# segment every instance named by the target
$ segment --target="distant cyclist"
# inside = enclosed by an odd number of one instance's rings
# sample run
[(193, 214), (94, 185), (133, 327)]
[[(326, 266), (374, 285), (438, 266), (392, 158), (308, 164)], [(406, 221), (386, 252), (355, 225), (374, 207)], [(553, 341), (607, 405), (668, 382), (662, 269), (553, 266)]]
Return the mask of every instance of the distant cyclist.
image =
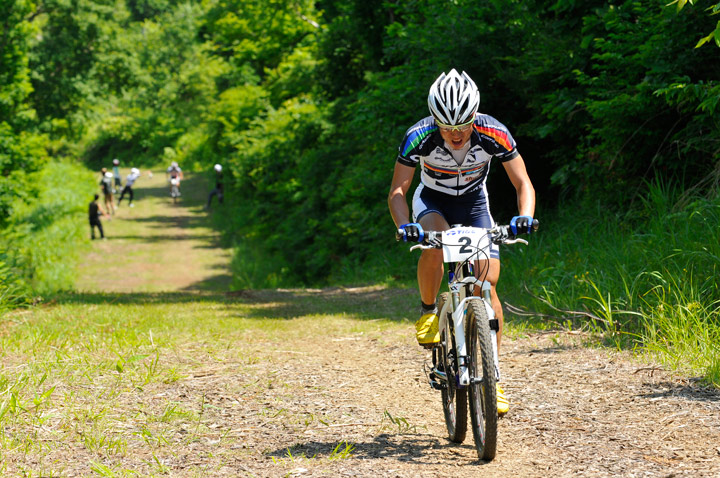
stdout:
[[(389, 208), (396, 226), (404, 232), (404, 241), (421, 241), (425, 230), (445, 230), (456, 224), (490, 229), (495, 224), (490, 212), (486, 182), (492, 158), (500, 161), (516, 191), (519, 214), (511, 219), (512, 232), (530, 232), (535, 206), (535, 192), (526, 170), (525, 164), (508, 129), (493, 117), (479, 112), (480, 94), (473, 80), (464, 72), (460, 74), (454, 68), (448, 74), (442, 73), (431, 86), (428, 97), (428, 104), (431, 115), (422, 119), (408, 130), (400, 146), (388, 199)], [(418, 265), (417, 275), (421, 301), (421, 313), (416, 325), (416, 336), (420, 345), (429, 346), (439, 342), (438, 320), (436, 298), (443, 279), (443, 256), (441, 250), (430, 249), (422, 252)], [(478, 261), (477, 272), (491, 284), (492, 306), (499, 323), (497, 342), (499, 347), (502, 333), (503, 313), (496, 289), (500, 271), (499, 251), (496, 245), (491, 251), (489, 260)], [(412, 219), (409, 212), (407, 195), (418, 165), (421, 173), (420, 182), (412, 198)], [(502, 415), (508, 411), (509, 403), (498, 385), (498, 413)]]
[(174, 185), (177, 189), (177, 196), (181, 195), (180, 194), (180, 183), (183, 178), (183, 173), (177, 162), (173, 161), (166, 171), (166, 176), (171, 186), (171, 192)]

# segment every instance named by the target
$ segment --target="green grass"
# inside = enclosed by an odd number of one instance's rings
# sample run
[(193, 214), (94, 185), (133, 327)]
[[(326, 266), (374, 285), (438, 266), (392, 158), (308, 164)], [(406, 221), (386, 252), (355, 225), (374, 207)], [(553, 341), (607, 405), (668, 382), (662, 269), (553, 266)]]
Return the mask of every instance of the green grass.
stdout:
[(592, 210), (584, 209), (544, 218), (539, 233), (531, 239), (530, 247), (506, 248), (501, 296), (511, 303), (537, 312), (535, 319), (514, 319), (523, 326), (553, 326), (589, 330), (608, 346), (636, 349), (639, 353), (650, 352), (659, 361), (686, 374), (696, 375), (717, 386), (720, 382), (717, 345), (720, 334), (720, 275), (720, 201), (700, 198), (686, 199), (672, 188), (652, 183), (642, 203), (624, 215), (614, 214), (599, 208)]
[[(408, 307), (409, 294), (391, 293), (383, 300), (392, 307), (377, 308), (377, 296), (382, 289), (350, 294), (324, 294), (321, 301), (333, 309), (349, 311), (344, 314), (323, 313), (319, 294), (298, 297), (297, 292), (258, 291), (250, 298), (211, 292), (176, 293), (64, 294), (56, 297), (53, 305), (8, 313), (0, 326), (0, 454), (6, 473), (30, 476), (68, 476), (83, 472), (90, 476), (163, 476), (194, 443), (212, 443), (199, 448), (215, 455), (201, 458), (207, 466), (222, 466), (223, 460), (236, 454), (237, 438), (230, 439), (230, 425), (223, 426), (221, 402), (216, 399), (245, 367), (264, 367), (276, 347), (291, 337), (294, 343), (350, 334), (361, 334), (391, 344), (407, 331), (407, 322), (391, 315)], [(269, 418), (300, 427), (328, 420), (320, 416), (301, 415), (268, 404), (264, 412)], [(282, 390), (288, 377), (267, 374), (262, 383), (248, 382), (243, 386), (247, 393), (262, 394), (265, 387)], [(352, 457), (353, 445), (340, 441), (323, 459), (331, 461)], [(197, 388), (198, 377), (219, 377), (207, 391)], [(199, 468), (186, 476), (203, 476)]]
[(85, 248), (84, 232), (87, 224), (87, 207), (95, 187), (91, 173), (77, 164), (61, 161), (49, 162), (41, 171), (33, 173), (28, 180), (35, 190), (33, 195), (19, 195), (13, 202), (9, 217), (4, 218), (5, 228), (0, 231), (0, 315), (7, 311), (39, 301), (41, 297), (58, 291), (71, 289), (75, 280), (74, 267)]

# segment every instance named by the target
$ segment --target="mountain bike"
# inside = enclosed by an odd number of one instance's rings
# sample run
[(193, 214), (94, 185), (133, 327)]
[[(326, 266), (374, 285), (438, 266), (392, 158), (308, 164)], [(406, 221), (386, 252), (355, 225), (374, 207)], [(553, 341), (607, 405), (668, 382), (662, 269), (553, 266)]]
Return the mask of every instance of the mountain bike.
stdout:
[[(441, 294), (437, 303), (439, 322), (440, 341), (432, 347), (432, 366), (426, 372), (430, 385), (441, 392), (444, 415), (449, 438), (452, 442), (461, 443), (466, 439), (468, 402), (475, 445), (479, 459), (489, 461), (496, 456), (498, 422), (496, 385), (500, 378), (496, 335), (500, 325), (491, 306), (491, 284), (475, 273), (476, 261), (489, 259), (491, 244), (529, 243), (511, 234), (510, 226), (496, 226), (490, 229), (460, 226), (456, 225), (445, 231), (424, 231), (424, 240), (410, 249), (442, 249), (444, 262), (448, 264), (448, 291)], [(533, 221), (533, 230), (538, 229), (538, 220)], [(480, 292), (479, 296), (474, 295), (477, 287)], [(399, 229), (397, 238), (403, 233)]]

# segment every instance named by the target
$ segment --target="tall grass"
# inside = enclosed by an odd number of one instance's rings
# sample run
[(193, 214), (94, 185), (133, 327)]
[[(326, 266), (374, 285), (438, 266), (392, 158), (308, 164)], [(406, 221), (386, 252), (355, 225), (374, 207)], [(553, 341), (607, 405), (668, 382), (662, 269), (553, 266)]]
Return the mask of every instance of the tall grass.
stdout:
[(9, 310), (30, 302), (30, 298), (29, 289), (25, 283), (18, 276), (7, 263), (7, 251), (0, 251), (0, 315)]
[(11, 216), (7, 219), (7, 227), (0, 232), (0, 310), (10, 308), (25, 302), (33, 295), (50, 293), (73, 287), (74, 267), (83, 248), (82, 244), (87, 242), (87, 206), (97, 187), (92, 173), (80, 165), (62, 161), (48, 162), (44, 169), (34, 174), (35, 194), (19, 198), (13, 203)]
[(530, 247), (509, 249), (505, 254), (502, 290), (509, 301), (524, 304), (561, 323), (593, 330), (617, 347), (634, 347), (653, 354), (660, 360), (677, 369), (701, 375), (709, 382), (720, 385), (720, 357), (717, 344), (720, 337), (720, 282), (718, 275), (720, 266), (720, 199), (695, 198), (690, 201), (682, 197), (679, 190), (660, 182), (650, 183), (643, 199), (624, 214), (611, 213), (599, 207), (580, 209), (565, 208), (562, 213), (543, 218), (542, 230), (532, 239)]
[[(533, 326), (557, 326), (579, 328), (592, 331), (607, 344), (619, 348), (632, 348), (656, 355), (657, 359), (685, 372), (699, 374), (709, 382), (720, 385), (720, 355), (717, 344), (720, 336), (720, 279), (720, 198), (689, 198), (677, 187), (657, 181), (647, 185), (645, 194), (622, 213), (610, 211), (600, 205), (575, 204), (563, 206), (555, 212), (540, 214), (541, 230), (530, 239), (530, 245), (506, 247), (502, 250), (503, 272), (498, 289), (504, 302), (532, 311), (541, 318)], [(339, 258), (335, 270), (329, 274), (333, 285), (380, 283), (414, 288), (416, 256), (389, 240), (386, 248), (362, 261), (346, 257)], [(290, 282), (281, 262), (270, 260), (260, 247), (252, 247), (246, 243), (237, 246), (233, 266), (234, 288), (254, 288), (315, 285)], [(230, 215), (224, 214), (222, 227), (227, 228)]]

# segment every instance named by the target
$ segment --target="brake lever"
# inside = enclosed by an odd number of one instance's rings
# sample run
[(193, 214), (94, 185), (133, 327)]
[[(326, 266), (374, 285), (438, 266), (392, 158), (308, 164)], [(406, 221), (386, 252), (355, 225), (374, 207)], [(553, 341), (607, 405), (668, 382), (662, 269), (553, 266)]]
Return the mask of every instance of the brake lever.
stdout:
[(527, 240), (520, 238), (516, 238), (512, 239), (506, 239), (502, 242), (505, 244), (510, 244), (521, 243), (527, 245), (529, 244)]

